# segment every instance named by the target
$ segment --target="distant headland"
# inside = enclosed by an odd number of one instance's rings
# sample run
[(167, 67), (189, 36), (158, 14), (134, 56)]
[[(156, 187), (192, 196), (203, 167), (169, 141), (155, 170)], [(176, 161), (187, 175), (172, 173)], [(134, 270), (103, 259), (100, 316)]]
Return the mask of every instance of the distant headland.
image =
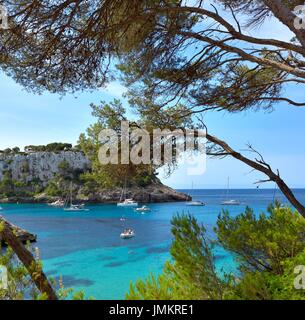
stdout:
[(53, 143), (45, 146), (26, 146), (23, 152), (17, 147), (0, 151), (0, 202), (5, 203), (15, 202), (36, 203), (47, 203), (59, 199), (65, 199), (71, 191), (71, 185), (73, 190), (73, 196), (75, 201), (98, 203), (115, 203), (119, 201), (124, 183), (126, 187), (126, 196), (140, 202), (161, 202), (184, 201), (190, 200), (189, 196), (162, 184), (155, 173), (142, 171), (138, 174), (139, 169), (131, 168), (116, 168), (122, 170), (120, 179), (112, 167), (103, 171), (99, 168), (98, 174), (94, 164), (78, 146), (74, 147), (70, 144), (64, 143)]

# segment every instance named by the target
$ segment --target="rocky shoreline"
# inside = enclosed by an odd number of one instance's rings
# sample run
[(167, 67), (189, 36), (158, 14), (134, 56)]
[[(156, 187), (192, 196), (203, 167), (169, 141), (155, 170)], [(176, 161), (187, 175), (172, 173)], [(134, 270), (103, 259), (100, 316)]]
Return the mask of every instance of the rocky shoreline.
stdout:
[[(36, 242), (37, 238), (37, 236), (15, 225), (9, 222), (3, 217), (0, 214), (0, 222), (5, 223), (12, 229), (14, 233), (17, 237), (22, 243), (32, 242)], [(5, 247), (7, 244), (2, 240), (1, 233), (0, 236), (0, 245), (1, 247)]]
[[(160, 183), (154, 183), (144, 188), (135, 186), (131, 187), (126, 190), (126, 197), (131, 198), (140, 203), (184, 202), (192, 200), (190, 196), (181, 192), (179, 192), (171, 188)], [(115, 203), (119, 202), (121, 196), (122, 190), (119, 188), (101, 190), (98, 192), (87, 195), (83, 195), (81, 188), (76, 196), (75, 195), (74, 201), (78, 202), (93, 203)], [(0, 203), (49, 203), (59, 199), (59, 197), (52, 197), (45, 194), (41, 194), (36, 196), (30, 197), (14, 197), (4, 198), (0, 199)]]

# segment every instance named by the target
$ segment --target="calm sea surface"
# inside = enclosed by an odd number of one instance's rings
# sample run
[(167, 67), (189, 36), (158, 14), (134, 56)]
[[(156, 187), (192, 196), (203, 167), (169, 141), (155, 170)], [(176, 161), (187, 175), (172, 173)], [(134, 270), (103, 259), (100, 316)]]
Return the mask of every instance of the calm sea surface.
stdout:
[[(89, 212), (66, 212), (59, 208), (52, 208), (46, 205), (28, 204), (3, 204), (1, 214), (12, 222), (38, 235), (38, 242), (34, 245), (39, 247), (44, 268), (48, 275), (54, 278), (62, 276), (65, 286), (85, 291), (87, 297), (92, 296), (98, 299), (123, 299), (131, 281), (145, 277), (152, 272), (156, 274), (160, 272), (165, 261), (169, 259), (169, 248), (171, 243), (170, 220), (174, 214), (186, 212), (194, 214), (200, 221), (204, 223), (211, 237), (218, 215), (224, 207), (220, 205), (225, 196), (226, 190), (181, 190), (193, 196), (193, 200), (201, 200), (208, 204), (204, 207), (188, 207), (183, 203), (150, 204), (151, 212), (144, 214), (135, 213), (131, 208), (120, 208), (115, 205), (89, 205)], [(276, 198), (283, 203), (288, 202), (278, 191), (253, 189), (254, 190), (230, 190), (230, 198), (240, 200), (242, 205), (229, 207), (230, 214), (234, 216), (244, 211), (247, 205), (253, 208), (257, 214), (265, 210), (268, 205)], [(215, 251), (217, 268), (223, 268), (227, 271), (235, 271), (235, 264), (231, 257), (219, 247)], [(122, 230), (127, 227), (132, 227), (136, 232), (136, 237), (129, 240), (121, 240), (119, 236)], [(301, 202), (305, 203), (305, 190), (294, 190), (296, 195)], [(119, 220), (123, 216), (127, 217), (125, 223)]]

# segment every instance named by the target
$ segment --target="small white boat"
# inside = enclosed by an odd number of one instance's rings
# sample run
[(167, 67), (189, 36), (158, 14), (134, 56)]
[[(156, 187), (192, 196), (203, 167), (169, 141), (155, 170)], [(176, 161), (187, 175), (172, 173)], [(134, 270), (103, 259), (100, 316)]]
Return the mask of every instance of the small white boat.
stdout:
[(63, 207), (65, 204), (66, 203), (62, 200), (57, 200), (53, 202), (48, 204), (49, 206), (58, 207)]
[(83, 206), (85, 206), (84, 204), (74, 205), (76, 204), (71, 204), (70, 207), (64, 208), (64, 211), (89, 211), (89, 209), (87, 209)]
[(240, 202), (237, 200), (226, 200), (228, 201), (224, 201), (220, 204), (225, 205), (240, 205)]
[(3, 210), (3, 209), (0, 205), (0, 211)]
[(187, 202), (186, 205), (189, 206), (205, 206), (205, 203), (201, 201), (190, 201), (192, 202)]
[(124, 207), (137, 207), (138, 205), (139, 204), (132, 199), (126, 199), (122, 202), (117, 203), (117, 206)]
[(120, 234), (120, 238), (123, 239), (129, 239), (134, 237), (135, 235), (135, 234), (134, 230), (130, 229), (129, 229), (127, 230), (126, 230)]
[(143, 206), (140, 208), (133, 209), (137, 212), (149, 212), (152, 210), (150, 208), (146, 206)]

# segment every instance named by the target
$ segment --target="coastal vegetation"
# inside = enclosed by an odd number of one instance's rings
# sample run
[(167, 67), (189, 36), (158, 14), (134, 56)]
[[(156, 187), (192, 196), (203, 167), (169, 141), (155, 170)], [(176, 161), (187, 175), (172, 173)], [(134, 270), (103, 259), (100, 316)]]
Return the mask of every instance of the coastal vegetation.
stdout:
[[(1, 253), (0, 258), (0, 266), (6, 268), (7, 272), (8, 281), (6, 289), (0, 287), (0, 300), (26, 300), (30, 299), (35, 300), (47, 300), (49, 296), (45, 293), (40, 292), (25, 266), (20, 261), (16, 255), (16, 253), (9, 247), (5, 249), (0, 249), (6, 251)], [(72, 300), (84, 300), (86, 295), (82, 292), (76, 292), (69, 288), (65, 288), (62, 278), (56, 280), (54, 279), (50, 280), (53, 287), (57, 288), (56, 292), (58, 299), (63, 300), (68, 298)], [(38, 259), (37, 264), (42, 270), (42, 264)], [(30, 246), (28, 246), (28, 250), (31, 250)]]
[(45, 145), (29, 145), (24, 147), (24, 151), (22, 152), (19, 147), (9, 148), (3, 149), (5, 150), (0, 150), (0, 154), (8, 155), (25, 154), (31, 152), (54, 152), (69, 151), (73, 150), (72, 144), (66, 143), (61, 143), (56, 142)]
[[(274, 206), (269, 206), (267, 214), (262, 213), (258, 216), (249, 208), (242, 214), (232, 218), (226, 210), (218, 218), (214, 239), (210, 239), (204, 226), (199, 224), (194, 217), (186, 214), (175, 216), (172, 221), (172, 232), (174, 239), (170, 251), (172, 260), (166, 263), (162, 274), (158, 276), (150, 275), (147, 279), (131, 284), (127, 299), (164, 300), (190, 300), (194, 299), (203, 300), (283, 300), (305, 300), (304, 290), (298, 290), (294, 287), (296, 276), (294, 269), (299, 265), (305, 265), (305, 220), (295, 211), (287, 207), (281, 207), (279, 203)], [(214, 246), (220, 246), (232, 255), (239, 267), (237, 273), (226, 273), (216, 268), (216, 258), (213, 252)]]
[(116, 99), (110, 103), (102, 102), (98, 105), (91, 104), (92, 111), (92, 115), (96, 118), (96, 122), (87, 129), (86, 132), (80, 135), (77, 148), (79, 148), (90, 159), (92, 166), (91, 170), (81, 175), (81, 179), (85, 187), (88, 191), (97, 190), (100, 188), (104, 188), (108, 189), (119, 186), (122, 187), (127, 181), (129, 186), (134, 185), (144, 187), (157, 180), (156, 175), (156, 168), (151, 163), (150, 165), (140, 164), (136, 165), (131, 162), (128, 164), (121, 164), (121, 145), (118, 146), (118, 164), (101, 164), (98, 158), (99, 149), (102, 145), (99, 136), (102, 129), (111, 129), (117, 132), (117, 136), (121, 136), (121, 121), (127, 120), (126, 115), (126, 111), (119, 100)]
[(61, 143), (55, 142), (45, 145), (37, 145), (39, 146), (31, 145), (25, 146), (24, 151), (27, 152), (54, 152), (69, 151), (73, 150), (72, 144), (66, 143)]
[[(0, 30), (0, 65), (2, 70), (30, 91), (41, 92), (45, 90), (60, 94), (82, 90), (100, 88), (113, 79), (113, 67), (128, 89), (126, 97), (131, 107), (140, 118), (133, 124), (143, 125), (148, 129), (154, 127), (173, 129), (180, 128), (209, 129), (202, 117), (206, 111), (223, 111), (231, 113), (256, 110), (272, 110), (281, 102), (291, 107), (304, 107), (305, 103), (290, 96), (285, 89), (291, 84), (298, 84), (301, 91), (305, 82), (305, 33), (295, 23), (297, 17), (293, 10), (295, 6), (304, 2), (263, 0), (255, 1), (216, 0), (214, 8), (206, 8), (204, 0), (186, 4), (178, 0), (162, 1), (80, 1), (39, 2), (10, 2), (8, 6), (10, 26), (9, 32)], [(233, 254), (240, 264), (239, 274), (221, 276), (216, 269), (212, 248), (214, 241), (208, 240), (206, 230), (190, 215), (179, 216), (173, 219), (173, 229), (174, 241), (171, 250), (173, 261), (166, 264), (163, 274), (159, 278), (152, 277), (132, 285), (127, 298), (158, 299), (304, 299), (303, 291), (294, 290), (292, 278), (294, 265), (304, 264), (304, 226), (305, 208), (282, 179), (278, 170), (274, 170), (250, 144), (247, 149), (255, 158), (247, 157), (233, 149), (224, 141), (208, 133), (207, 138), (210, 143), (207, 154), (216, 157), (232, 157), (266, 176), (257, 183), (275, 182), (297, 212), (278, 206), (269, 209), (269, 213), (256, 218), (250, 208), (241, 216), (232, 219), (225, 211), (219, 218), (215, 232), (217, 243)], [(92, 105), (97, 121), (79, 139), (80, 148), (92, 162), (92, 169), (79, 176), (88, 191), (122, 185), (127, 177), (131, 183), (148, 184), (154, 179), (155, 168), (150, 166), (114, 165), (103, 166), (97, 161), (98, 133), (102, 128), (111, 128), (119, 132), (118, 122), (126, 118), (124, 109), (118, 100), (110, 104)], [(261, 38), (249, 33), (247, 29), (261, 24), (271, 15), (295, 34), (291, 41)], [(49, 194), (56, 194), (63, 190), (62, 183), (74, 178), (62, 172), (47, 187)], [(7, 173), (0, 187), (8, 195), (19, 189)], [(53, 151), (63, 146), (51, 146)], [(19, 152), (6, 149), (4, 153)]]
[(39, 194), (43, 189), (40, 184), (38, 180), (29, 182), (22, 181), (13, 179), (10, 171), (3, 172), (3, 176), (0, 182), (0, 196), (1, 198), (20, 197), (31, 197), (35, 195), (35, 194)]

